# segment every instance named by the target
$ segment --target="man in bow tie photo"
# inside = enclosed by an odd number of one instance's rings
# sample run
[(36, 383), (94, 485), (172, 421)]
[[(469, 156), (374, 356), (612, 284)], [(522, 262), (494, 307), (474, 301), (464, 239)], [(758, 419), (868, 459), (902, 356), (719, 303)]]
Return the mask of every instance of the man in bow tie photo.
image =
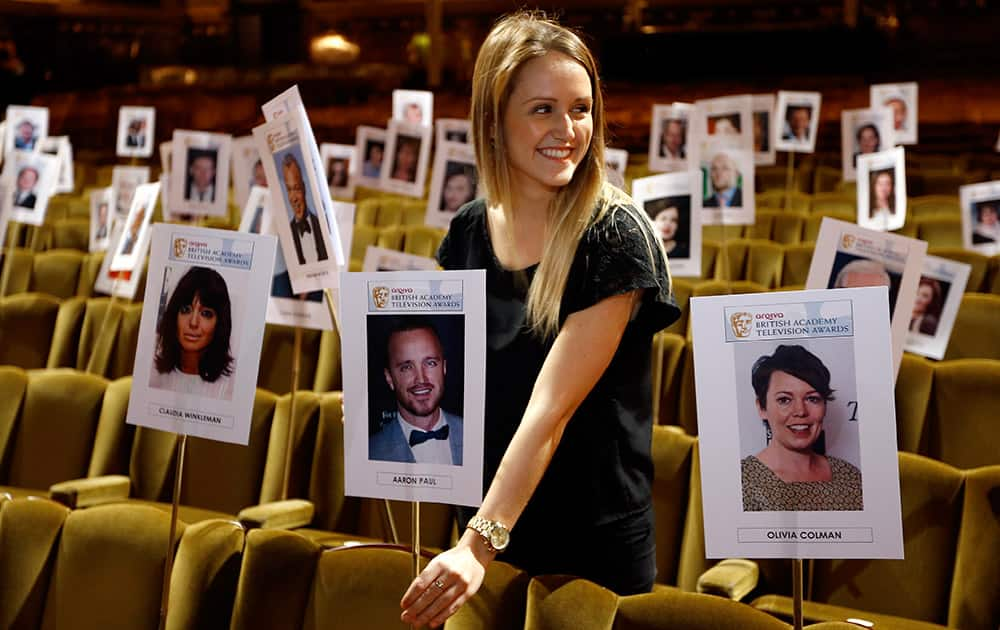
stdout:
[[(384, 373), (385, 381), (395, 397), (396, 410), (381, 416), (390, 418), (369, 437), (369, 459), (406, 463), (462, 465), (463, 425), (461, 416), (447, 412), (441, 406), (444, 393), (447, 364), (438, 332), (428, 318), (418, 315), (400, 316), (392, 327), (387, 339)], [(374, 414), (380, 414), (381, 410), (373, 409)]]
[(282, 161), (282, 174), (287, 194), (288, 204), (294, 215), (290, 223), (293, 240), (299, 264), (304, 264), (327, 260), (328, 256), (317, 216), (309, 207), (302, 171), (297, 159), (293, 154), (287, 153)]

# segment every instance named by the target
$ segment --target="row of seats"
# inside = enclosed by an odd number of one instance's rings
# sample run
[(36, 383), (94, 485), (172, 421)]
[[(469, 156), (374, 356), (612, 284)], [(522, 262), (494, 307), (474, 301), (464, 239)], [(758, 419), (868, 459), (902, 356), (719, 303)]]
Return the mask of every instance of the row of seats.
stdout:
[[(1000, 341), (994, 331), (992, 344), (972, 335), (958, 340), (960, 344), (970, 343), (974, 349), (990, 346), (986, 352), (994, 354), (992, 358), (956, 359), (937, 362), (904, 352), (895, 390), (897, 444), (900, 451), (916, 453), (962, 468), (1000, 464), (1000, 425), (996, 421), (996, 410), (1000, 408)], [(659, 425), (678, 426), (691, 435), (698, 435), (698, 425), (692, 340), (673, 333), (663, 332), (655, 336), (653, 350), (654, 415)], [(995, 327), (995, 312), (1000, 303), (999, 297), (988, 311)]]
[[(72, 368), (108, 378), (118, 378), (132, 373), (142, 308), (142, 302), (125, 302), (104, 297), (95, 298), (73, 297), (61, 300), (45, 294), (21, 293), (0, 298), (0, 365), (18, 366), (25, 369), (48, 368)], [(336, 332), (305, 329), (302, 334), (299, 368), (299, 387), (331, 392), (341, 387), (340, 339)], [(290, 392), (295, 333), (292, 327), (266, 323), (257, 386), (279, 393)]]
[[(0, 627), (120, 630), (194, 630), (198, 629), (265, 630), (332, 628), (400, 628), (398, 601), (412, 577), (412, 555), (406, 549), (389, 545), (362, 545), (326, 550), (293, 532), (245, 529), (230, 520), (210, 520), (190, 525), (179, 522), (174, 544), (168, 549), (169, 524), (165, 513), (145, 506), (115, 505), (72, 511), (49, 501), (0, 499)], [(514, 567), (496, 560), (488, 569), (481, 589), (445, 626), (450, 630), (541, 629), (554, 628), (660, 630), (677, 627), (678, 619), (691, 630), (787, 630), (790, 626), (754, 608), (708, 595), (663, 589), (644, 595), (620, 597), (586, 580), (560, 576), (530, 577)], [(168, 609), (162, 626), (159, 621), (166, 554), (173, 556)], [(810, 625), (809, 630), (846, 630), (857, 626), (838, 621)], [(101, 565), (101, 578), (96, 580), (91, 568)]]
[(361, 271), (366, 251), (369, 246), (379, 247), (424, 257), (434, 257), (446, 231), (441, 229), (422, 225), (375, 227), (363, 225), (354, 225), (349, 271)]
[[(1000, 564), (981, 561), (1000, 553), (1000, 525), (994, 496), (1000, 491), (1000, 465), (964, 470), (914, 454), (899, 453), (906, 561), (823, 560), (813, 562), (811, 600), (806, 613), (813, 621), (858, 617), (891, 624), (883, 627), (915, 627), (896, 617), (966, 628), (994, 627), (1000, 619)], [(181, 496), (180, 520), (192, 525), (237, 516), (246, 528), (294, 529), (295, 534), (270, 534), (315, 558), (321, 550), (390, 537), (379, 502), (343, 496), (343, 431), (340, 393), (297, 393), (293, 418), (290, 397), (257, 391), (248, 447), (189, 438)], [(178, 436), (124, 424), (130, 380), (111, 381), (66, 370), (25, 372), (9, 367), (0, 371), (4, 405), (0, 412), (0, 492), (18, 498), (47, 495), (86, 513), (109, 503), (168, 511)], [(749, 594), (755, 605), (782, 616), (789, 612), (790, 562), (760, 560), (758, 588), (733, 589), (732, 568), (705, 560), (698, 440), (673, 427), (655, 426), (653, 434), (654, 486), (658, 583), (689, 591), (710, 591), (736, 598)], [(421, 517), (422, 542), (433, 549), (447, 547), (454, 538), (453, 517), (447, 506), (426, 504)], [(288, 549), (279, 562), (288, 587), (300, 578), (309, 584), (309, 571), (284, 564), (296, 555)], [(409, 526), (403, 506), (391, 503), (404, 540)], [(2, 542), (12, 529), (0, 519), (0, 550), (11, 548)], [(284, 473), (286, 452), (291, 452), (291, 469)]]

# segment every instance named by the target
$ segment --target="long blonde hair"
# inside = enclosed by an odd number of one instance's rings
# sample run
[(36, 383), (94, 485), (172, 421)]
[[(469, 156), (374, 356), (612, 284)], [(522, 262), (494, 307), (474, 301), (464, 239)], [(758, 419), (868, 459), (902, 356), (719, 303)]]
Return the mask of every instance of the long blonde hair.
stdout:
[[(481, 186), (487, 206), (497, 206), (502, 209), (509, 225), (513, 225), (511, 179), (506, 142), (502, 129), (502, 118), (518, 72), (527, 62), (551, 52), (559, 52), (573, 59), (585, 69), (591, 82), (593, 101), (592, 112), (593, 134), (587, 151), (569, 183), (558, 191), (549, 207), (542, 258), (530, 286), (527, 301), (527, 321), (530, 328), (542, 337), (554, 337), (559, 331), (561, 301), (578, 245), (585, 231), (604, 217), (611, 207), (634, 208), (628, 196), (606, 182), (605, 151), (606, 125), (602, 93), (596, 62), (589, 50), (576, 34), (536, 11), (522, 11), (500, 19), (485, 40), (477, 57), (472, 86), (471, 127)], [(665, 256), (658, 238), (647, 244), (650, 257)], [(632, 212), (636, 220), (652, 225), (644, 213)]]

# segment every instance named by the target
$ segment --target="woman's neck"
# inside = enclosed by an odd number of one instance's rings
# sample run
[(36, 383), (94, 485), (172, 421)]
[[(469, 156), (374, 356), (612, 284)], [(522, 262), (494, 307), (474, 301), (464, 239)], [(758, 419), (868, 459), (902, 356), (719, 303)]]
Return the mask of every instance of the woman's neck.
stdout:
[(524, 269), (540, 262), (542, 256), (548, 225), (549, 208), (555, 196), (555, 191), (542, 190), (538, 185), (519, 186), (517, 182), (512, 182), (511, 208), (492, 207), (488, 213), (489, 219), (490, 231), (494, 252), (500, 262), (505, 268), (515, 270)]
[(179, 367), (181, 372), (188, 374), (200, 374), (200, 362), (201, 354), (196, 352), (182, 352), (181, 355), (180, 365)]
[(815, 480), (823, 471), (824, 458), (810, 449), (802, 451), (786, 449), (773, 440), (757, 457), (781, 479), (786, 482)]

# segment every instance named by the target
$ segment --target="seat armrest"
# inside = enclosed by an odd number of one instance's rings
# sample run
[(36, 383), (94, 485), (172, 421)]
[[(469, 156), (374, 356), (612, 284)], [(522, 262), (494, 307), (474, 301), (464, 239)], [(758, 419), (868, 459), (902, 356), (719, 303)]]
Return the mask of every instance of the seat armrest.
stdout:
[(51, 499), (72, 509), (119, 501), (123, 501), (129, 497), (131, 483), (129, 477), (121, 475), (109, 475), (97, 477), (77, 479), (58, 483), (51, 486), (49, 490), (49, 495)]
[(741, 559), (726, 559), (711, 568), (701, 575), (697, 582), (697, 592), (707, 594), (721, 596), (735, 601), (739, 601), (756, 588), (759, 578), (759, 569), (757, 564), (753, 561)]
[[(945, 626), (923, 621), (817, 602), (804, 601), (802, 611), (804, 623), (810, 625), (824, 622), (843, 621), (862, 628), (871, 628), (891, 630), (944, 630)], [(793, 614), (793, 599), (787, 596), (775, 595), (764, 595), (753, 600), (750, 605), (755, 608), (783, 620), (791, 621)]]
[(238, 521), (247, 529), (292, 529), (306, 526), (310, 524), (314, 518), (315, 508), (312, 502), (300, 499), (286, 500), (266, 503), (246, 508), (240, 511), (237, 517)]

